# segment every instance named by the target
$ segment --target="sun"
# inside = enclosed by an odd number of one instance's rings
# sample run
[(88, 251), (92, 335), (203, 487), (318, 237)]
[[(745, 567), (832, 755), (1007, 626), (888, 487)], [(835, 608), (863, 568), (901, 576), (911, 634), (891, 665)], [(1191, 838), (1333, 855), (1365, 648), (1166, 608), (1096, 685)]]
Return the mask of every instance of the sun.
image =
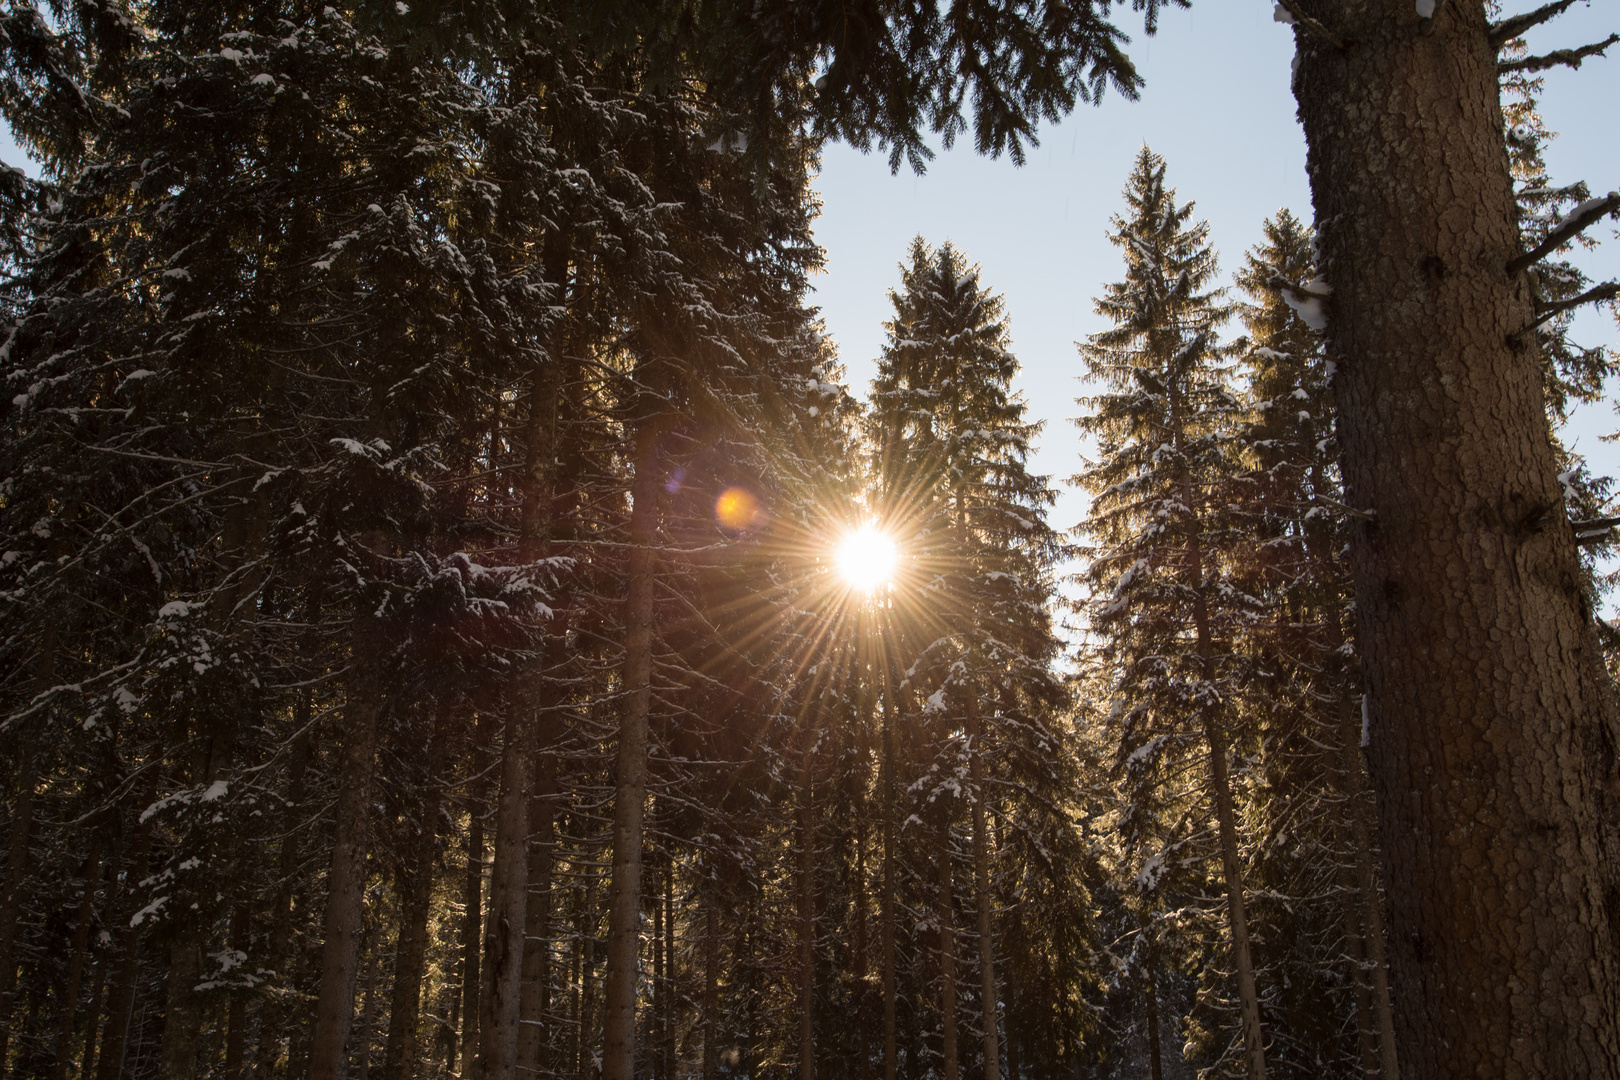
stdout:
[(897, 552), (895, 542), (872, 524), (867, 524), (847, 534), (837, 549), (837, 563), (840, 574), (849, 585), (858, 590), (870, 592), (887, 583), (893, 575), (897, 561)]

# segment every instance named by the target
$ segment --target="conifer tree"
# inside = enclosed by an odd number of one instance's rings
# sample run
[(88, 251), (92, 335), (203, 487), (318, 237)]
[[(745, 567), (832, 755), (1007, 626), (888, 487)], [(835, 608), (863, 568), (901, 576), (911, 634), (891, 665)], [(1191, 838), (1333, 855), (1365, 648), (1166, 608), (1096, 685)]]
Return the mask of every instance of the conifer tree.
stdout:
[(922, 781), (939, 833), (937, 860), (942, 1022), (946, 1073), (956, 1072), (952, 841), (955, 798), (964, 791), (969, 801), (969, 837), (983, 1068), (989, 1078), (1000, 1074), (1001, 1041), (995, 962), (996, 935), (989, 832), (989, 775), (1029, 783), (1017, 772), (1033, 745), (1057, 742), (1047, 723), (1064, 696), (1050, 669), (1058, 648), (1051, 621), (1054, 565), (1065, 549), (1044, 518), (1054, 496), (1044, 477), (1029, 475), (1024, 465), (1037, 427), (1023, 420), (1024, 407), (1009, 385), (1016, 370), (1002, 300), (980, 285), (978, 272), (949, 242), (934, 251), (920, 238), (913, 241), (887, 330), (868, 423), (875, 459), (879, 519), (901, 539), (911, 571), (899, 582), (893, 633), (907, 672), (897, 685), (900, 701), (918, 703), (932, 761)]
[[(1217, 271), (1206, 224), (1189, 225), (1193, 204), (1179, 205), (1164, 182), (1165, 162), (1144, 146), (1125, 189), (1129, 215), (1115, 215), (1110, 239), (1124, 253), (1125, 278), (1106, 287), (1096, 309), (1115, 324), (1080, 346), (1089, 376), (1103, 391), (1081, 402), (1092, 411), (1077, 424), (1098, 440), (1095, 461), (1075, 480), (1093, 495), (1092, 513), (1082, 528), (1089, 537), (1090, 631), (1100, 639), (1111, 699), (1108, 718), (1126, 802), (1119, 828), (1142, 866), (1137, 880), (1144, 894), (1154, 892), (1160, 876), (1190, 863), (1203, 815), (1213, 811), (1241, 1014), (1240, 1036), (1250, 1077), (1265, 1076), (1265, 1058), (1250, 941), (1230, 759), (1238, 718), (1229, 705), (1241, 667), (1236, 640), (1247, 621), (1249, 601), (1229, 583), (1227, 553), (1231, 525), (1224, 515), (1237, 465), (1231, 436), (1239, 413), (1226, 356), (1215, 335), (1231, 310), (1209, 286)], [(1203, 757), (1199, 783), (1183, 780), (1195, 754)]]

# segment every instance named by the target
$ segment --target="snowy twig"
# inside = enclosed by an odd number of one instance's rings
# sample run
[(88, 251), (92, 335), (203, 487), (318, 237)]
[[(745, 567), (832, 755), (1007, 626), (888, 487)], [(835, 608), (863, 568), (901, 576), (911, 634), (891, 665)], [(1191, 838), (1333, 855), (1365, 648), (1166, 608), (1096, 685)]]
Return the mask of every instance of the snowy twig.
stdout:
[(1276, 0), (1277, 4), (1293, 17), (1294, 23), (1309, 33), (1321, 38), (1337, 49), (1345, 48), (1345, 40), (1318, 20), (1305, 12), (1301, 7), (1297, 0)]
[(1611, 192), (1606, 197), (1590, 200), (1578, 208), (1532, 250), (1511, 260), (1506, 267), (1509, 276), (1513, 277), (1554, 251), (1599, 219), (1620, 210), (1620, 192)]
[(1561, 14), (1574, 4), (1575, 0), (1556, 0), (1532, 11), (1492, 24), (1489, 29), (1489, 41), (1493, 48), (1499, 50), (1510, 41), (1521, 36), (1526, 31)]
[(1528, 329), (1534, 329), (1563, 312), (1591, 303), (1597, 303), (1620, 297), (1620, 281), (1611, 281), (1594, 287), (1571, 299), (1537, 305), (1537, 317)]
[(1602, 41), (1575, 49), (1557, 50), (1547, 54), (1502, 62), (1498, 66), (1499, 74), (1514, 72), (1536, 72), (1559, 66), (1567, 66), (1578, 70), (1583, 60), (1594, 55), (1602, 55), (1608, 47), (1620, 41), (1620, 33), (1615, 33)]
[(1607, 537), (1611, 530), (1620, 524), (1620, 517), (1610, 517), (1581, 521), (1570, 522), (1578, 544), (1583, 546), (1600, 542)]
[(1372, 522), (1376, 521), (1375, 511), (1366, 511), (1357, 509), (1319, 492), (1314, 494), (1317, 499), (1365, 521)]

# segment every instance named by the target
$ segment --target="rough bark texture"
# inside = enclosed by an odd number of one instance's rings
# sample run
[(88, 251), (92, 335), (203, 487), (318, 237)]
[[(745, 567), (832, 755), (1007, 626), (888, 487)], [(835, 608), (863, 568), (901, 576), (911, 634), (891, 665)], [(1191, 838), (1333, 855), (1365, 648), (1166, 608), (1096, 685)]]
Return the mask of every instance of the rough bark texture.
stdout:
[(1528, 281), (1505, 270), (1519, 246), (1498, 94), (1497, 71), (1482, 0), (1448, 0), (1426, 21), (1404, 0), (1309, 4), (1344, 45), (1302, 34), (1296, 92), (1305, 131), (1324, 278), (1332, 290), (1328, 341), (1340, 365), (1335, 384), (1347, 501), (1373, 518), (1358, 527), (1351, 546), (1359, 635), (1369, 690), (1370, 768), (1377, 795), (1390, 915), (1389, 936), (1399, 1058), (1406, 1076), (1620, 1076), (1614, 896), (1601, 849), (1616, 795), (1613, 717), (1577, 575), (1576, 547), (1561, 502), (1529, 324), (1534, 317)]
[(617, 757), (606, 975), (604, 997), (602, 1080), (633, 1080), (644, 802), (646, 797), (648, 721), (652, 651), (652, 621), (655, 544), (658, 514), (657, 431), (648, 425), (638, 433), (629, 541), (624, 670), (624, 702)]
[(377, 682), (380, 660), (368, 629), (357, 628), (356, 658), (345, 718), (326, 912), (324, 916), (320, 982), (307, 1071), (307, 1080), (340, 1080), (347, 1072), (347, 1047), (352, 1021), (362, 930), (365, 861), (369, 838), (369, 810), (380, 688)]
[(497, 815), (495, 845), (482, 962), (478, 1054), (472, 1074), (480, 1080), (493, 1080), (511, 1076), (515, 1068), (521, 996), (521, 975), (528, 891), (528, 810), (532, 791), (533, 721), (526, 706), (509, 707), (503, 742), (501, 787)]

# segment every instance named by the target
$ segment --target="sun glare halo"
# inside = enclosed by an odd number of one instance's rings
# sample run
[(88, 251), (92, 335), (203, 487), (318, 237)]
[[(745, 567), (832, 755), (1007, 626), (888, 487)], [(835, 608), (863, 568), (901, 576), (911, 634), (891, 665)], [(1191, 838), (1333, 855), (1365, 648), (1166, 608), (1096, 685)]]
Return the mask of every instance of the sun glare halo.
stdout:
[(847, 534), (837, 550), (837, 563), (840, 574), (850, 586), (862, 591), (871, 591), (887, 583), (893, 574), (897, 560), (897, 551), (893, 540), (870, 523)]

